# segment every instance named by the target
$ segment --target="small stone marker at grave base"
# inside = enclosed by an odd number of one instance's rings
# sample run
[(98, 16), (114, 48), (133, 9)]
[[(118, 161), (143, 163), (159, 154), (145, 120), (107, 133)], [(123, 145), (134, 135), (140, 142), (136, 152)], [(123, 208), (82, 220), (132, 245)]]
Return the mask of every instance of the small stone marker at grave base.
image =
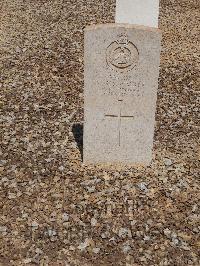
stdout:
[(123, 24), (105, 24), (87, 27), (85, 33), (85, 80), (84, 97), (85, 101), (84, 108), (85, 115), (84, 134), (84, 153), (83, 155), (84, 163), (102, 163), (127, 164), (132, 165), (137, 164), (142, 165), (146, 165), (150, 164), (152, 157), (152, 152), (156, 104), (158, 81), (161, 44), (161, 34), (159, 29), (135, 25)]

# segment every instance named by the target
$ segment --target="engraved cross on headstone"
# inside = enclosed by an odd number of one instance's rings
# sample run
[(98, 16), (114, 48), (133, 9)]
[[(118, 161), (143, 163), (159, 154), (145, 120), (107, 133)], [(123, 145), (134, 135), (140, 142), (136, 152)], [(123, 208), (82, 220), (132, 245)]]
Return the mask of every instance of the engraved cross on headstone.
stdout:
[(121, 107), (122, 100), (118, 100), (119, 103), (120, 101), (120, 106), (119, 113), (118, 115), (112, 114), (106, 114), (105, 117), (112, 118), (118, 118), (118, 124), (119, 138), (118, 136), (119, 141), (118, 142), (119, 146), (121, 146), (121, 123), (123, 118), (134, 118), (134, 116), (128, 115), (122, 115), (122, 105)]

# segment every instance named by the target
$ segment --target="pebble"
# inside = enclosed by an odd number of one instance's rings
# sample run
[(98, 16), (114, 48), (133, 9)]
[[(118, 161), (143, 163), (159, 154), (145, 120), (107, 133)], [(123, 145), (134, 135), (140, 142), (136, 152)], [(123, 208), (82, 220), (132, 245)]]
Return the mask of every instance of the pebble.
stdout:
[(137, 222), (137, 220), (131, 220), (131, 226), (134, 226)]
[(86, 188), (89, 193), (92, 193), (96, 191), (96, 187), (94, 186), (90, 186), (92, 187), (87, 186)]
[(149, 241), (151, 239), (150, 236), (145, 236), (144, 239), (144, 241)]
[(3, 233), (7, 231), (7, 227), (5, 226), (0, 226), (0, 232)]
[(164, 234), (169, 238), (171, 235), (171, 230), (167, 228), (165, 229), (164, 230)]
[(24, 264), (29, 264), (33, 261), (32, 260), (31, 258), (27, 258), (23, 260)]
[(34, 229), (37, 229), (39, 226), (39, 224), (35, 221), (33, 221), (31, 225)]
[(138, 186), (140, 190), (146, 193), (147, 192), (148, 192), (147, 184), (144, 182), (140, 183), (139, 182)]
[(92, 226), (96, 226), (97, 224), (97, 220), (93, 217), (91, 220), (91, 224)]
[(62, 217), (64, 222), (70, 221), (69, 220), (69, 214), (65, 213), (63, 213)]
[(82, 251), (84, 251), (89, 245), (89, 239), (85, 239), (85, 241), (84, 242), (79, 244), (78, 249)]
[(13, 193), (9, 193), (8, 196), (9, 199), (14, 199), (18, 196), (17, 195)]
[(168, 158), (165, 158), (164, 160), (164, 164), (167, 166), (171, 166), (172, 164), (172, 160)]
[(57, 234), (55, 230), (53, 229), (48, 229), (47, 233), (48, 231), (48, 236), (51, 237), (58, 235)]
[(95, 254), (98, 254), (100, 252), (100, 248), (94, 248), (92, 249)]
[(125, 228), (120, 228), (118, 233), (119, 237), (125, 238), (127, 236), (131, 236), (131, 231), (129, 229)]
[(62, 172), (63, 170), (64, 172), (64, 166), (60, 166), (58, 169)]
[(131, 250), (131, 246), (129, 245), (125, 245), (122, 247), (123, 253), (127, 253)]

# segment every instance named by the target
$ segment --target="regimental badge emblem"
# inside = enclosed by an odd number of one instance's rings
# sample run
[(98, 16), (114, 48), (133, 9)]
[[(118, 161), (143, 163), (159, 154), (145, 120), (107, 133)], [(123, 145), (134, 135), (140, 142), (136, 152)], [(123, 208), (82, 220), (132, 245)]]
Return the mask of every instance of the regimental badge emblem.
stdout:
[(120, 35), (118, 39), (115, 41), (111, 43), (107, 49), (107, 62), (110, 67), (114, 70), (122, 72), (127, 71), (131, 69), (137, 65), (139, 59), (139, 55), (138, 50), (134, 44), (130, 41), (129, 41), (127, 36), (125, 35)]

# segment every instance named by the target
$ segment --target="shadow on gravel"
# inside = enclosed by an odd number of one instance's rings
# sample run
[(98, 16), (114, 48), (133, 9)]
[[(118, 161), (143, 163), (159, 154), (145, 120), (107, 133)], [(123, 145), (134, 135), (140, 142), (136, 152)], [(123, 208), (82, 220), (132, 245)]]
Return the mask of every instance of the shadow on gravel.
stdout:
[(78, 124), (74, 124), (72, 127), (72, 131), (76, 142), (78, 147), (81, 154), (81, 159), (83, 162), (83, 124), (77, 123)]

